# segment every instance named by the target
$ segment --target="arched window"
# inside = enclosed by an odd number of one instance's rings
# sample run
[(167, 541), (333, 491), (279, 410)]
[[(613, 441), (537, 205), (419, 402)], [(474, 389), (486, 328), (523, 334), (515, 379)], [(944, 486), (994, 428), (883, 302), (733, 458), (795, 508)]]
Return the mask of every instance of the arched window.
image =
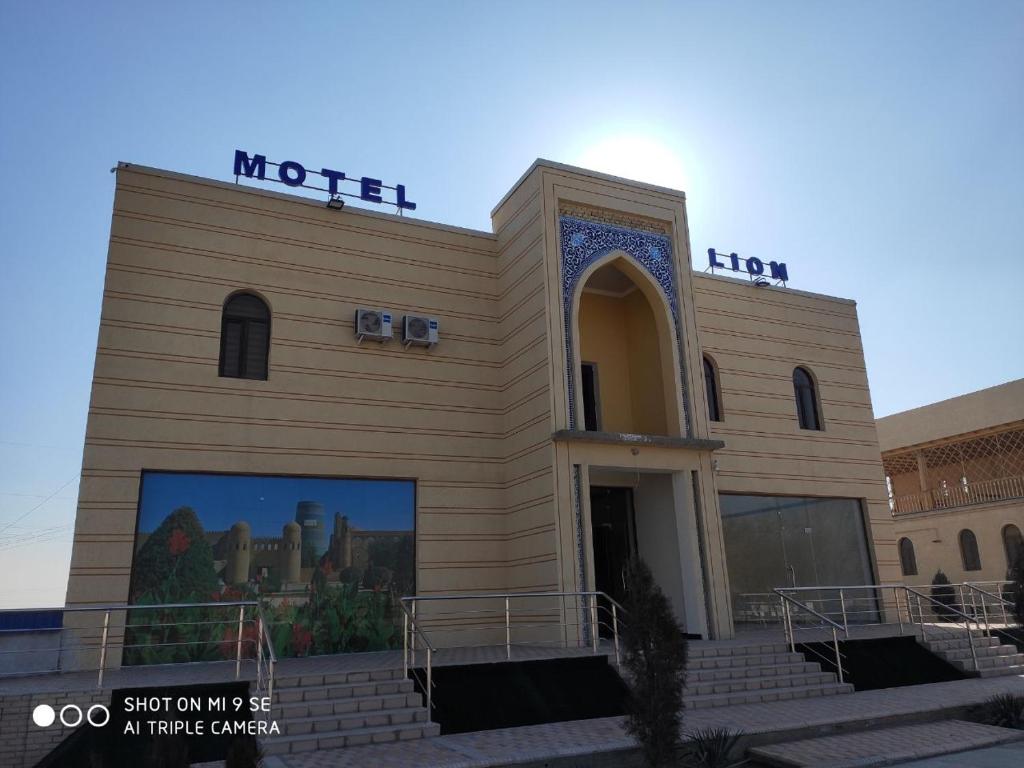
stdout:
[[(1016, 525), (1008, 524), (1002, 530), (1002, 536), (1006, 557), (1008, 569), (1012, 570), (1018, 565), (1018, 561), (1024, 558), (1024, 539), (1020, 530)], [(1019, 563), (1024, 567), (1024, 562)]]
[(912, 541), (908, 538), (904, 537), (899, 540), (898, 547), (902, 572), (904, 576), (913, 576), (918, 574), (914, 547)]
[(959, 542), (964, 571), (977, 571), (981, 570), (980, 556), (976, 536), (970, 529), (963, 529), (959, 535)]
[(821, 430), (817, 398), (814, 383), (810, 374), (805, 368), (797, 367), (793, 373), (793, 383), (799, 423), (800, 428), (811, 430)]
[(270, 311), (265, 302), (256, 295), (249, 293), (236, 293), (223, 305), (219, 376), (226, 377), (266, 380), (268, 375), (268, 360), (270, 336)]
[(709, 417), (710, 421), (717, 422), (721, 421), (721, 398), (716, 368), (710, 359), (704, 355), (703, 362), (705, 385), (708, 403)]

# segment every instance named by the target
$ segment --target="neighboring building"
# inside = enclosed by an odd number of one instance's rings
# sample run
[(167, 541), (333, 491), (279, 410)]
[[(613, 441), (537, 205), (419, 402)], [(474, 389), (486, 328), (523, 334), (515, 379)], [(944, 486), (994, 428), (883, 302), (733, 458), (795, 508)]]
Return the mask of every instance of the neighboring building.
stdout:
[[(205, 557), (211, 577), (189, 571), (197, 594), (241, 581), (254, 587), (253, 563), (281, 582), (328, 562), (326, 521), (340, 514), (377, 538), (336, 563), (387, 563), (385, 585), (407, 556), (418, 595), (599, 589), (620, 596), (622, 565), (633, 554), (646, 558), (689, 633), (730, 638), (738, 596), (781, 586), (899, 581), (899, 572), (854, 301), (693, 271), (683, 193), (538, 160), (492, 212), (493, 232), (475, 231), (360, 209), (332, 210), (311, 199), (120, 163), (67, 600), (69, 606), (129, 601), (135, 557), (156, 563), (143, 574), (158, 595), (164, 558)], [(332, 503), (329, 484), (272, 502), (281, 516), (263, 520), (262, 493), (211, 508), (208, 489), (171, 494), (177, 474), (194, 489), (212, 478), (246, 478), (255, 483), (367, 479)], [(403, 344), (401, 317), (437, 319), (438, 344)], [(398, 335), (390, 344), (371, 340), (386, 317), (366, 314), (366, 337), (357, 339), (352, 320), (360, 308), (389, 311)], [(236, 533), (214, 553), (205, 530)], [(282, 553), (282, 544), (302, 538), (302, 562)], [(406, 524), (397, 493), (411, 483)], [(140, 528), (140, 510), (158, 510)]]
[(889, 487), (904, 581), (910, 585), (930, 583), (939, 568), (954, 582), (1005, 581), (1018, 553), (1024, 553), (1024, 379), (877, 419), (877, 430)]

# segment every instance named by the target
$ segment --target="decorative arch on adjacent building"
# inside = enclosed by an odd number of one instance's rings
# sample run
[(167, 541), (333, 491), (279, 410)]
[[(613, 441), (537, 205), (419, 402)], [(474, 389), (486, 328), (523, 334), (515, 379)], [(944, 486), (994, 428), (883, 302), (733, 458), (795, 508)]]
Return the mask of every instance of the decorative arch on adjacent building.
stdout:
[(913, 576), (918, 575), (915, 550), (913, 543), (908, 537), (902, 537), (898, 543), (898, 549), (901, 568), (903, 576)]
[(680, 386), (684, 388), (680, 398), (682, 434), (687, 437), (691, 430), (685, 386), (686, 381), (677, 280), (674, 269), (672, 242), (668, 235), (623, 227), (562, 214), (559, 218), (560, 230), (561, 290), (563, 306), (563, 319), (566, 337), (566, 357), (568, 375), (569, 429), (578, 429), (576, 369), (580, 362), (574, 333), (573, 312), (581, 287), (581, 279), (585, 281), (600, 262), (613, 259), (616, 251), (629, 257), (629, 263), (643, 271), (658, 288), (658, 292), (668, 311), (678, 363)]
[(966, 571), (980, 571), (982, 566), (980, 556), (977, 540), (975, 534), (969, 529), (962, 529), (959, 534), (959, 543), (963, 568)]
[(1008, 572), (1019, 566), (1024, 567), (1024, 538), (1019, 527), (1013, 524), (1006, 524), (1002, 530), (1002, 539), (1004, 547)]

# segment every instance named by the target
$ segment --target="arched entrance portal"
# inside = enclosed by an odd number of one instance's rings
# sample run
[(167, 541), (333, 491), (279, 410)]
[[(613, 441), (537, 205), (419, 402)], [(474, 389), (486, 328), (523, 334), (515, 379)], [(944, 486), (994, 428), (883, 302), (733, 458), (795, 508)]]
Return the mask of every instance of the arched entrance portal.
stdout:
[(675, 436), (680, 435), (678, 388), (675, 375), (677, 368), (673, 355), (674, 333), (665, 299), (648, 276), (624, 255), (613, 256), (595, 268), (583, 282), (578, 301), (579, 376), (581, 396), (578, 400), (577, 423), (592, 431)]

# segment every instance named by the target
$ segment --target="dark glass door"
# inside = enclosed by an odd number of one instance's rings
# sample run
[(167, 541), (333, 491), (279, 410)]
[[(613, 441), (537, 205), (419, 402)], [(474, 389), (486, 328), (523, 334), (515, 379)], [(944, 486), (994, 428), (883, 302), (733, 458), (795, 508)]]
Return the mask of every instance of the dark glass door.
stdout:
[[(619, 487), (591, 487), (590, 493), (593, 548), (594, 552), (595, 590), (604, 592), (620, 603), (625, 600), (625, 571), (628, 561), (637, 555), (637, 549), (632, 489)], [(604, 625), (610, 623), (610, 615), (603, 609), (601, 615), (601, 636), (610, 635), (610, 628)]]

